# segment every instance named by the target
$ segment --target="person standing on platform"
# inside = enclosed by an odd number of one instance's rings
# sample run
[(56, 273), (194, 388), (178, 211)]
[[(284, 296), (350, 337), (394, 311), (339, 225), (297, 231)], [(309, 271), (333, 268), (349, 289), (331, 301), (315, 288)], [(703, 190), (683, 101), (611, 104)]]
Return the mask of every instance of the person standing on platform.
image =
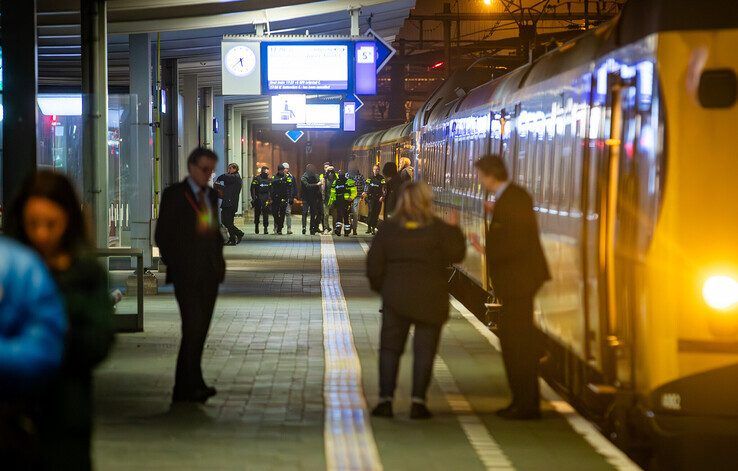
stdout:
[(399, 161), (399, 175), (401, 183), (405, 183), (413, 180), (414, 176), (414, 170), (412, 166), (411, 161), (408, 157), (402, 157)]
[(343, 229), (343, 233), (347, 238), (350, 234), (350, 212), (351, 204), (357, 196), (356, 184), (348, 175), (338, 170), (337, 177), (333, 182), (329, 202), (329, 206), (335, 208), (336, 216), (335, 235), (340, 236)]
[(470, 241), (478, 251), (485, 252), (489, 276), (495, 293), (502, 305), (499, 323), (499, 334), (503, 358), (512, 395), (512, 404), (496, 413), (506, 419), (530, 420), (540, 418), (540, 407), (538, 374), (539, 352), (533, 320), (533, 302), (535, 294), (550, 277), (549, 271), (540, 240), (532, 199), (525, 189), (508, 181), (508, 174), (503, 160), (498, 155), (487, 155), (475, 163), (482, 184), (487, 191), (494, 194), (494, 205), (486, 205), (492, 212), (492, 219), (486, 235), (486, 249), (476, 236)]
[(229, 235), (229, 239), (226, 245), (236, 245), (240, 243), (245, 233), (237, 228), (234, 221), (239, 199), (243, 184), (243, 181), (239, 173), (239, 166), (232, 162), (227, 168), (227, 172), (216, 179), (216, 183), (221, 189), (220, 200), (221, 198), (221, 218), (223, 225), (227, 228)]
[(298, 195), (297, 183), (294, 177), (290, 172), (290, 168), (289, 163), (286, 162), (282, 164), (284, 168), (286, 177), (288, 181), (291, 185), (292, 192), (286, 208), (285, 215), (285, 220), (287, 232), (288, 235), (294, 234), (291, 229), (292, 215), (292, 208), (295, 199)]
[(384, 221), (388, 220), (391, 216), (396, 204), (400, 187), (402, 183), (400, 176), (398, 175), (397, 166), (394, 162), (388, 162), (384, 164), (382, 171), (386, 181), (385, 186), (384, 213)]
[(293, 197), (294, 180), (285, 173), (283, 164), (279, 164), (277, 172), (272, 179), (271, 192), (271, 197), (276, 235), (283, 235), (283, 230), (287, 208)]
[(54, 278), (64, 301), (69, 329), (66, 336), (62, 367), (43, 396), (38, 429), (45, 469), (90, 470), (92, 466), (90, 455), (93, 413), (92, 397), (93, 369), (106, 358), (113, 341), (113, 303), (107, 287), (107, 274), (96, 258), (88, 238), (80, 201), (71, 182), (63, 174), (42, 170), (28, 178), (11, 209), (11, 234), (21, 242), (35, 249), (42, 257)]
[(216, 216), (217, 196), (208, 184), (218, 159), (217, 155), (209, 149), (199, 148), (191, 152), (187, 160), (189, 175), (185, 180), (164, 190), (161, 201), (159, 219), (155, 234), (155, 239), (167, 268), (167, 282), (173, 283), (182, 321), (182, 339), (178, 357), (173, 398), (173, 402), (203, 402), (216, 394), (216, 389), (205, 384), (201, 366), (202, 354), (219, 288), (225, 277), (225, 261), (223, 255), (223, 239), (220, 234)]
[(322, 202), (321, 187), (320, 180), (315, 171), (315, 166), (312, 164), (308, 164), (301, 178), (302, 202), (302, 233), (306, 234), (307, 217), (309, 213), (310, 227), (310, 235), (315, 235), (319, 230)]
[(379, 165), (373, 165), (373, 174), (370, 178), (366, 180), (364, 197), (368, 203), (369, 209), (367, 224), (368, 224), (367, 234), (375, 234), (384, 197), (386, 181), (383, 175), (381, 175)]
[(358, 228), (359, 216), (359, 205), (365, 191), (365, 177), (360, 173), (356, 159), (354, 155), (348, 165), (347, 178), (354, 181), (355, 183), (357, 194), (361, 196), (361, 198), (355, 197), (352, 201), (349, 208), (350, 210), (350, 226), (352, 234), (356, 237)]
[(7, 237), (0, 236), (0, 454), (3, 469), (43, 469), (38, 442), (39, 409), (42, 404), (39, 398), (56, 375), (62, 363), (65, 347), (64, 343), (68, 323), (62, 300), (52, 277), (47, 268), (35, 252)]
[(411, 325), (415, 326), (413, 344), (414, 356), (411, 419), (426, 419), (432, 416), (426, 405), (426, 398), (442, 328), (449, 314), (448, 267), (464, 259), (466, 246), (463, 234), (458, 225), (458, 214), (453, 212), (446, 223), (433, 214), (433, 192), (424, 182), (410, 182), (402, 190), (394, 216), (385, 222), (372, 243), (367, 260), (367, 273), (371, 289), (382, 296), (382, 323), (380, 337), (380, 401), (371, 414), (378, 417), (393, 417), (392, 403), (396, 387), (399, 366)]
[(264, 234), (268, 234), (269, 217), (269, 213), (271, 202), (271, 185), (272, 181), (269, 175), (269, 168), (263, 165), (260, 170), (260, 174), (253, 178), (250, 187), (251, 204), (255, 214), (254, 218), (255, 230), (255, 234), (259, 234), (259, 225), (260, 219), (263, 219)]
[(333, 211), (334, 214), (334, 223), (337, 223), (336, 219), (337, 217), (334, 210), (329, 202), (331, 197), (333, 186), (337, 176), (333, 166), (328, 161), (324, 165), (325, 172), (322, 177), (323, 187), (323, 227), (324, 233), (328, 234), (332, 232), (333, 228), (330, 224), (330, 216)]

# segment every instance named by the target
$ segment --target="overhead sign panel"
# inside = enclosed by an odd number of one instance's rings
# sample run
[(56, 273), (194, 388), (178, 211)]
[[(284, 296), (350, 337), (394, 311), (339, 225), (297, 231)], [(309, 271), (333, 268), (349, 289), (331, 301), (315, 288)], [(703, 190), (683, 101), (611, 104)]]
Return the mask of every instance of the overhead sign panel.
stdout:
[(222, 78), (223, 95), (261, 95), (261, 44), (257, 42), (229, 41), (223, 41), (221, 46), (222, 50), (221, 70)]
[(350, 68), (352, 47), (352, 43), (321, 43), (317, 42), (295, 43), (262, 43), (263, 59), (263, 90), (268, 93), (275, 92), (328, 91), (346, 92), (350, 90)]
[(278, 126), (287, 126), (305, 129), (327, 130), (336, 129), (341, 129), (342, 110), (341, 103), (307, 102), (305, 94), (284, 94), (271, 96), (271, 124)]
[(306, 104), (305, 122), (298, 124), (297, 128), (310, 129), (341, 129), (341, 103), (315, 103), (315, 104)]
[(281, 125), (296, 125), (305, 122), (306, 116), (306, 96), (299, 94), (285, 94), (272, 96), (271, 107), (272, 124)]
[(375, 41), (361, 41), (355, 43), (355, 94), (374, 95), (377, 91), (376, 63), (377, 57), (377, 47)]

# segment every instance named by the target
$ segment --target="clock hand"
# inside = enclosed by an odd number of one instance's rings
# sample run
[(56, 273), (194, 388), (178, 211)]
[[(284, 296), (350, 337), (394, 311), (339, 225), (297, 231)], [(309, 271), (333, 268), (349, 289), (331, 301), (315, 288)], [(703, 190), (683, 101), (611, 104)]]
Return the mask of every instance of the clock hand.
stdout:
[(243, 67), (244, 64), (243, 63), (243, 58), (240, 58), (239, 61)]

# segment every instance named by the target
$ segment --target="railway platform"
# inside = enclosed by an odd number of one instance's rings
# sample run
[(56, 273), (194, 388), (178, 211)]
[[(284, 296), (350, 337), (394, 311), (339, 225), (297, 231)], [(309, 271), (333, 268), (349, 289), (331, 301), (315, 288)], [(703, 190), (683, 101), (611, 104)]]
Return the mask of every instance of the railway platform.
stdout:
[(94, 458), (97, 469), (308, 470), (332, 469), (371, 470), (583, 470), (634, 469), (638, 468), (550, 391), (544, 388), (543, 420), (520, 422), (500, 420), (493, 412), (508, 403), (506, 380), (494, 337), (457, 302), (453, 302), (450, 320), (444, 330), (429, 396), (429, 408), (436, 414), (430, 421), (409, 420), (411, 349), (403, 357), (394, 419), (374, 419), (367, 412), (377, 401), (377, 360), (380, 300), (369, 288), (364, 273), (364, 257), (371, 239), (265, 235), (250, 235), (238, 246), (226, 248), (228, 271), (217, 304), (202, 363), (206, 381), (218, 388), (218, 394), (204, 405), (170, 406), (173, 374), (179, 339), (179, 316), (170, 285), (161, 289), (159, 295), (146, 298), (145, 332), (120, 335), (111, 358), (97, 371)]

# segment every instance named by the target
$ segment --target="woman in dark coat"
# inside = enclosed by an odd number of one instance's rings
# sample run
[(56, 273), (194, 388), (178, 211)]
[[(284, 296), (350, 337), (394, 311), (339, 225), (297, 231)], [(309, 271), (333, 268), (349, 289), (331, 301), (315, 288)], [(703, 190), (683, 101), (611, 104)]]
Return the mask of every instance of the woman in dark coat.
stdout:
[(400, 360), (411, 324), (415, 326), (412, 403), (411, 418), (430, 418), (432, 415), (425, 405), (426, 397), (442, 327), (448, 318), (449, 301), (447, 268), (465, 257), (466, 245), (462, 231), (458, 227), (458, 216), (455, 212), (447, 223), (434, 216), (432, 209), (433, 196), (430, 187), (420, 181), (403, 185), (394, 215), (383, 227), (374, 240), (368, 254), (367, 273), (372, 289), (382, 295), (382, 323), (380, 345), (380, 402), (372, 412), (374, 416), (393, 417), (392, 406)]
[(57, 173), (42, 171), (32, 176), (26, 181), (14, 206), (12, 217), (12, 231), (17, 239), (35, 249), (42, 257), (52, 273), (64, 300), (69, 327), (65, 341), (63, 363), (58, 375), (49, 387), (40, 412), (39, 430), (44, 468), (58, 470), (91, 470), (90, 447), (92, 428), (92, 371), (107, 355), (113, 340), (112, 320), (113, 306), (107, 287), (107, 275), (93, 254), (85, 233), (85, 223), (74, 188), (66, 177)]
[(390, 218), (395, 208), (399, 191), (399, 187), (403, 184), (398, 174), (397, 165), (393, 162), (388, 162), (383, 165), (382, 173), (386, 180), (385, 185), (384, 214), (383, 214), (385, 222)]

